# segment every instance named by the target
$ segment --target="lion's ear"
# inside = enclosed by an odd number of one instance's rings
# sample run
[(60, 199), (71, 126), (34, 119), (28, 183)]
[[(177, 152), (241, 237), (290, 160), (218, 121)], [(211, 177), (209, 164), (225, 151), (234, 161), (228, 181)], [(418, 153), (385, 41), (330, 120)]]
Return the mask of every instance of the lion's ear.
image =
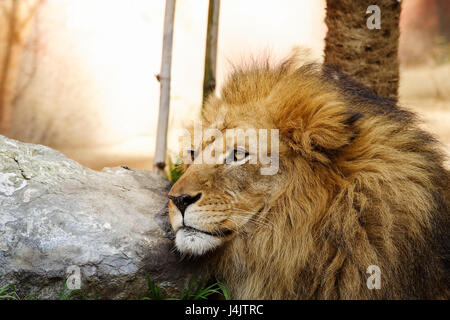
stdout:
[(295, 151), (311, 159), (325, 163), (329, 163), (337, 152), (343, 147), (347, 145), (353, 140), (357, 133), (355, 122), (362, 117), (362, 114), (349, 112), (347, 107), (344, 102), (340, 100), (336, 93), (330, 92), (322, 94), (298, 93), (279, 101), (275, 111), (275, 124), (280, 131), (280, 137)]

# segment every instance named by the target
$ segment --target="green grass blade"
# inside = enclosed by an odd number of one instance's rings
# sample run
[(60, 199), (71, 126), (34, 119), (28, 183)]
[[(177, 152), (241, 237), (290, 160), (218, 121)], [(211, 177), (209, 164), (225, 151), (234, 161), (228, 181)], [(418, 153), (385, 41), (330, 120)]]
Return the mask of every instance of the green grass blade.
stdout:
[(231, 300), (231, 295), (229, 290), (228, 287), (224, 284), (220, 282), (217, 283), (220, 289), (222, 294), (226, 300)]

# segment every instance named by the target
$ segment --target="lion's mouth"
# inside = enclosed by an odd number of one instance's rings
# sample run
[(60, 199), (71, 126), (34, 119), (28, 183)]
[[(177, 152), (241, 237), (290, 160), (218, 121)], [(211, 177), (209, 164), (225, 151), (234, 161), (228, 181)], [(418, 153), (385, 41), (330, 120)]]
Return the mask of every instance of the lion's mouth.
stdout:
[(234, 232), (231, 230), (219, 230), (214, 232), (210, 232), (202, 230), (188, 226), (185, 226), (180, 229), (181, 230), (182, 229), (189, 233), (201, 233), (216, 237), (226, 237), (232, 234)]

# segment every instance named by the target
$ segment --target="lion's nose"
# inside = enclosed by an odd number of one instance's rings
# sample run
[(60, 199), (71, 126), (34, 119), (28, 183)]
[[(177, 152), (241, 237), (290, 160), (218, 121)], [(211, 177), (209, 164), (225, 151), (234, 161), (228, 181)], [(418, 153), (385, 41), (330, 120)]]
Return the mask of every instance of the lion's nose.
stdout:
[(187, 207), (192, 204), (199, 200), (201, 196), (201, 193), (196, 194), (198, 195), (192, 196), (188, 194), (183, 194), (179, 196), (169, 196), (169, 199), (172, 200), (175, 205), (180, 211), (183, 217), (184, 217), (184, 213)]

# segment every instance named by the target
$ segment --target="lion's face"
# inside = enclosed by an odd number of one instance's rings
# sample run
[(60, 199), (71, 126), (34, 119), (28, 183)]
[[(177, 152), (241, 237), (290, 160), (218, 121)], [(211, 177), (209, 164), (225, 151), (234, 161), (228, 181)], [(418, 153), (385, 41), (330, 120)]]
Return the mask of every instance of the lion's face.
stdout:
[[(201, 255), (239, 237), (252, 237), (256, 230), (274, 225), (273, 221), (291, 218), (273, 216), (272, 209), (275, 202), (295, 190), (297, 199), (304, 198), (304, 208), (312, 207), (311, 200), (319, 191), (311, 189), (321, 184), (318, 172), (323, 172), (319, 163), (328, 169), (330, 162), (328, 155), (348, 144), (354, 134), (351, 127), (352, 115), (334, 92), (322, 90), (320, 79), (299, 73), (289, 74), (276, 81), (264, 78), (268, 75), (261, 73), (247, 85), (250, 75), (231, 83), (222, 92), (222, 98), (211, 99), (205, 106), (202, 119), (203, 131), (201, 143), (195, 144), (195, 129), (192, 148), (185, 154), (192, 155), (193, 164), (187, 165), (184, 175), (174, 185), (169, 194), (169, 212), (171, 224), (176, 235), (176, 247), (184, 254)], [(246, 133), (229, 133), (230, 129), (242, 129)], [(309, 219), (298, 211), (297, 219)], [(215, 138), (207, 131), (212, 129), (216, 131)], [(214, 163), (205, 161), (205, 156), (214, 159)], [(303, 221), (306, 227), (314, 223)], [(297, 85), (302, 80), (302, 91)], [(329, 198), (323, 195), (323, 202)], [(254, 135), (247, 133), (253, 130)], [(324, 178), (327, 174), (320, 174)]]
[[(259, 153), (262, 149), (251, 139), (261, 140), (260, 134), (262, 125), (246, 117), (245, 129), (229, 132), (231, 128), (236, 129), (241, 127), (242, 122), (236, 123), (225, 121), (227, 125), (223, 127), (223, 122), (214, 124), (203, 130), (203, 144), (196, 146), (192, 146), (186, 153), (192, 163), (186, 166), (184, 174), (174, 185), (170, 191), (169, 215), (171, 224), (176, 236), (176, 245), (180, 252), (192, 255), (201, 255), (216, 248), (240, 235), (251, 232), (251, 227), (256, 226), (257, 217), (271, 197), (272, 192), (278, 183), (279, 172), (277, 167), (264, 175), (264, 170), (275, 164), (269, 160), (279, 156), (279, 150), (271, 150), (270, 130), (263, 129), (269, 136), (266, 153), (268, 162), (262, 163)], [(215, 137), (204, 138), (212, 128), (217, 129)]]

